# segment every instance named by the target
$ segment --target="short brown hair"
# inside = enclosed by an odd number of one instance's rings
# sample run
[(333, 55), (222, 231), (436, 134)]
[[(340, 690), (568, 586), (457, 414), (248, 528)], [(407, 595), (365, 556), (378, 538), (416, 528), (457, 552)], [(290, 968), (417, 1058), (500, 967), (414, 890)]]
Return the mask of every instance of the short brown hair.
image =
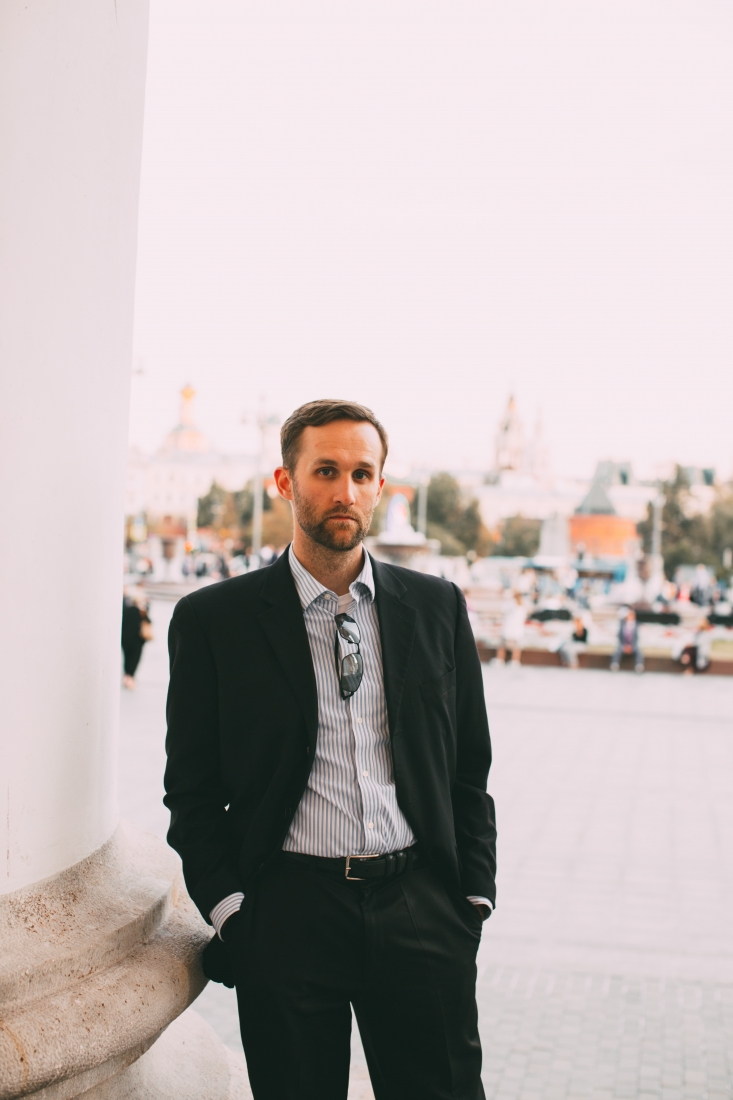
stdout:
[(309, 402), (296, 409), (283, 424), (280, 435), (283, 466), (291, 471), (295, 468), (298, 456), (298, 443), (305, 428), (309, 426), (321, 426), (334, 421), (343, 420), (370, 423), (379, 434), (382, 446), (382, 467), (386, 459), (388, 451), (388, 438), (385, 429), (370, 409), (357, 403), (332, 399), (322, 399)]

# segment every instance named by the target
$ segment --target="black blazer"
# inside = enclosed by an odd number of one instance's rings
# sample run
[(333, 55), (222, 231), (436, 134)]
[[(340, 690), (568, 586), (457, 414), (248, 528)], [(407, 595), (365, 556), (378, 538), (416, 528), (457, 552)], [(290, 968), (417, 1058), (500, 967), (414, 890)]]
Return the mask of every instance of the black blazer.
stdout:
[[(187, 889), (206, 920), (216, 903), (247, 886), (281, 848), (308, 779), (316, 745), (318, 714), (316, 682), (303, 614), (286, 552), (271, 566), (204, 588), (182, 599), (174, 609), (169, 636), (171, 674), (167, 709), (168, 725), (165, 805), (172, 811), (168, 841), (181, 855)], [(495, 822), (493, 801), (486, 791), (491, 751), (480, 664), (462, 593), (454, 584), (372, 559), (383, 654), (385, 684), (397, 800), (421, 847), (452, 891), (495, 899)]]

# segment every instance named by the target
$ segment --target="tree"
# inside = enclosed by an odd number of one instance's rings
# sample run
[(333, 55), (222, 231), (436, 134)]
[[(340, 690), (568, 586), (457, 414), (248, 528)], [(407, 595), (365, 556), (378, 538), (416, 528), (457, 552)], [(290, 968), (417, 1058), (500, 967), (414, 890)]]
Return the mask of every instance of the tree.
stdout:
[(239, 491), (233, 494), (234, 500), (234, 506), (238, 516), (240, 525), (244, 526), (250, 524), (253, 516), (254, 506), (254, 496), (250, 482), (246, 487)]
[(513, 557), (517, 556), (532, 557), (538, 552), (540, 542), (541, 520), (527, 518), (519, 515), (506, 518), (500, 526), (500, 540), (494, 543), (491, 551), (492, 555)]
[(479, 512), (478, 502), (473, 498), (455, 519), (452, 530), (456, 538), (468, 549), (476, 549), (481, 534), (482, 522)]
[(271, 500), (271, 508), (263, 515), (263, 544), (273, 546), (277, 548), (285, 546), (292, 541), (293, 533), (293, 517), (290, 503), (279, 496)]
[[(718, 514), (715, 505), (716, 518), (695, 513), (689, 490), (689, 482), (683, 469), (677, 466), (674, 479), (663, 484), (662, 493), (664, 500), (662, 511), (662, 552), (665, 574), (672, 580), (678, 566), (685, 564), (694, 565), (700, 563), (712, 566), (720, 573), (722, 567), (722, 545), (717, 556), (713, 543), (713, 528), (719, 530), (719, 537), (724, 538), (726, 528), (725, 509)], [(651, 551), (653, 524), (653, 508), (651, 503), (648, 507), (647, 518), (637, 525), (646, 553)]]
[(729, 583), (733, 572), (730, 559), (733, 555), (733, 486), (727, 486), (712, 507), (708, 522), (710, 545), (715, 561), (716, 572), (719, 577), (725, 576)]
[(449, 531), (440, 525), (428, 522), (426, 534), (428, 538), (439, 540), (442, 554), (448, 556), (463, 556), (466, 552), (466, 546)]
[[(210, 491), (198, 500), (197, 519), (197, 527), (226, 528), (246, 539), (251, 539), (251, 533), (254, 497), (251, 481), (241, 491), (229, 492), (213, 481)], [(263, 512), (267, 515), (272, 509), (274, 502), (263, 488)]]
[(428, 521), (444, 528), (450, 530), (460, 516), (462, 509), (461, 492), (458, 483), (450, 474), (443, 472), (431, 477), (428, 487), (427, 504), (427, 517)]
[[(486, 554), (491, 539), (481, 520), (478, 503), (475, 499), (466, 500), (456, 479), (445, 471), (431, 477), (427, 491), (427, 535), (440, 541), (442, 554), (460, 556), (471, 550)], [(413, 523), (416, 523), (417, 498), (413, 503)]]
[(228, 499), (231, 495), (214, 481), (206, 495), (198, 499), (197, 516), (197, 527), (223, 527), (223, 516), (227, 507)]

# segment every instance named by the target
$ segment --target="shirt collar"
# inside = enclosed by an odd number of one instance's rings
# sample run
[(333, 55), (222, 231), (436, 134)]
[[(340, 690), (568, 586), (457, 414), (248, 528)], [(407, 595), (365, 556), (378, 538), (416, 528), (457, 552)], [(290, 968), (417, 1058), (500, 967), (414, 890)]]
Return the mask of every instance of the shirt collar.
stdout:
[[(337, 599), (336, 594), (324, 586), (315, 578), (308, 571), (297, 558), (291, 542), (289, 549), (289, 565), (303, 610), (307, 609), (317, 599), (327, 593)], [(373, 573), (369, 554), (364, 550), (363, 565), (360, 574), (352, 583), (349, 590), (357, 601), (363, 596), (374, 600), (375, 592)]]

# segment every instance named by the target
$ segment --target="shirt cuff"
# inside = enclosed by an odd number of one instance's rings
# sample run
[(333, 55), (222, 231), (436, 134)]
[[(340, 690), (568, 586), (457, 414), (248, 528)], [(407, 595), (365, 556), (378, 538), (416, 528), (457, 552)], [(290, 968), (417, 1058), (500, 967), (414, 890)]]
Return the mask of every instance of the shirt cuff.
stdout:
[(483, 905), (487, 907), (492, 914), (494, 906), (488, 898), (481, 896), (475, 896), (471, 895), (466, 897), (468, 901), (475, 905)]
[(228, 896), (216, 905), (211, 911), (209, 915), (212, 923), (216, 931), (217, 936), (221, 939), (221, 930), (226, 920), (232, 915), (240, 909), (244, 899), (244, 894), (241, 892), (236, 892)]

